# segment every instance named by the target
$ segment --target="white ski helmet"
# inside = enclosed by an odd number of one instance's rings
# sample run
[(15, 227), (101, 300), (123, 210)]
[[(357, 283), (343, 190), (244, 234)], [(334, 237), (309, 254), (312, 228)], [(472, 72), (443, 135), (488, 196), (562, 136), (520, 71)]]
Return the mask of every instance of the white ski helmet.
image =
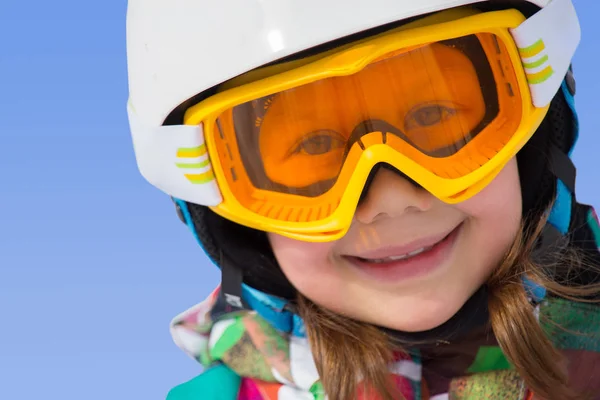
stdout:
[[(129, 0), (127, 15), (127, 49), (130, 97), (130, 103), (139, 119), (146, 125), (161, 126), (172, 110), (197, 94), (253, 69), (318, 45), (386, 24), (446, 9), (478, 3), (493, 2), (482, 0), (301, 0)], [(521, 0), (543, 8), (553, 0)]]

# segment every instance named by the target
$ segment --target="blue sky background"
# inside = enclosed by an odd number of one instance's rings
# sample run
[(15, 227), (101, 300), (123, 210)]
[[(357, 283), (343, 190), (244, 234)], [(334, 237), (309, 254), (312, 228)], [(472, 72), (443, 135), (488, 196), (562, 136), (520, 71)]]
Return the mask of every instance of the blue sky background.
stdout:
[[(0, 10), (0, 399), (163, 399), (170, 388), (198, 374), (198, 365), (174, 347), (168, 331), (169, 319), (203, 298), (217, 283), (218, 275), (179, 220), (168, 197), (146, 183), (137, 172), (126, 117), (127, 82), (125, 48), (125, 1), (33, 1), (2, 0)], [(600, 125), (598, 118), (598, 51), (600, 1), (573, 0), (580, 14), (584, 37), (574, 62), (578, 86), (577, 102), (583, 131), (574, 157), (579, 168), (578, 191), (580, 201), (600, 205), (600, 191), (596, 186)]]

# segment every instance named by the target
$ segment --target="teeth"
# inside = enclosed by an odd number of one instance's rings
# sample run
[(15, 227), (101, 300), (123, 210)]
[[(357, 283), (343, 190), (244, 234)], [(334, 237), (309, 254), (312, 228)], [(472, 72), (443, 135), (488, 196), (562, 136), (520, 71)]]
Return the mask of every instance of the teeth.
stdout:
[(414, 256), (423, 252), (428, 248), (422, 248), (420, 249), (419, 249), (409, 253), (408, 256)]
[(397, 256), (392, 256), (384, 258), (378, 259), (363, 259), (366, 261), (372, 263), (383, 263), (401, 260), (407, 259), (415, 256), (427, 251), (431, 250), (434, 246), (431, 246), (427, 247), (421, 248), (409, 253), (403, 255)]

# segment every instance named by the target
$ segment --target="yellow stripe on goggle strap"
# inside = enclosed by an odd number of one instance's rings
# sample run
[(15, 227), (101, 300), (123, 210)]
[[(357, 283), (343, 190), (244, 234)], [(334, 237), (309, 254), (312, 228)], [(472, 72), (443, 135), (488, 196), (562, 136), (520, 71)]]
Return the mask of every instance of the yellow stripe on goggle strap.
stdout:
[(524, 48), (519, 48), (519, 53), (522, 59), (523, 58), (528, 58), (533, 57), (539, 54), (545, 49), (545, 45), (542, 39), (540, 39), (532, 45)]
[(554, 73), (554, 71), (551, 66), (547, 66), (547, 67), (542, 70), (542, 71), (532, 74), (527, 74), (527, 79), (528, 83), (533, 84), (540, 84), (548, 80)]
[(203, 161), (196, 163), (176, 163), (176, 167), (183, 169), (188, 169), (203, 168), (209, 166), (210, 162), (211, 161), (207, 159)]
[(526, 69), (532, 69), (537, 68), (548, 62), (549, 58), (548, 55), (544, 55), (544, 56), (535, 61), (529, 62), (524, 62), (523, 65)]
[(199, 174), (185, 174), (185, 176), (191, 183), (196, 184), (202, 184), (207, 183), (215, 179), (215, 178), (214, 174), (212, 170), (207, 171), (207, 172)]
[(179, 148), (177, 151), (177, 157), (182, 158), (193, 158), (202, 156), (206, 154), (207, 152), (205, 144), (199, 145), (201, 146), (190, 148)]

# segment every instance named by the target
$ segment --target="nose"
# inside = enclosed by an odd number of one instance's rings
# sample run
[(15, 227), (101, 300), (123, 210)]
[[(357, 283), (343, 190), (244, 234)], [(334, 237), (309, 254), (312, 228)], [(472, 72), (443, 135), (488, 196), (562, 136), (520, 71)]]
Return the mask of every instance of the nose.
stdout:
[(406, 213), (428, 211), (432, 206), (435, 197), (412, 181), (407, 177), (403, 177), (400, 173), (390, 168), (378, 168), (374, 172), (373, 178), (368, 182), (360, 202), (355, 213), (355, 219), (364, 224), (369, 224), (381, 219), (398, 217)]

